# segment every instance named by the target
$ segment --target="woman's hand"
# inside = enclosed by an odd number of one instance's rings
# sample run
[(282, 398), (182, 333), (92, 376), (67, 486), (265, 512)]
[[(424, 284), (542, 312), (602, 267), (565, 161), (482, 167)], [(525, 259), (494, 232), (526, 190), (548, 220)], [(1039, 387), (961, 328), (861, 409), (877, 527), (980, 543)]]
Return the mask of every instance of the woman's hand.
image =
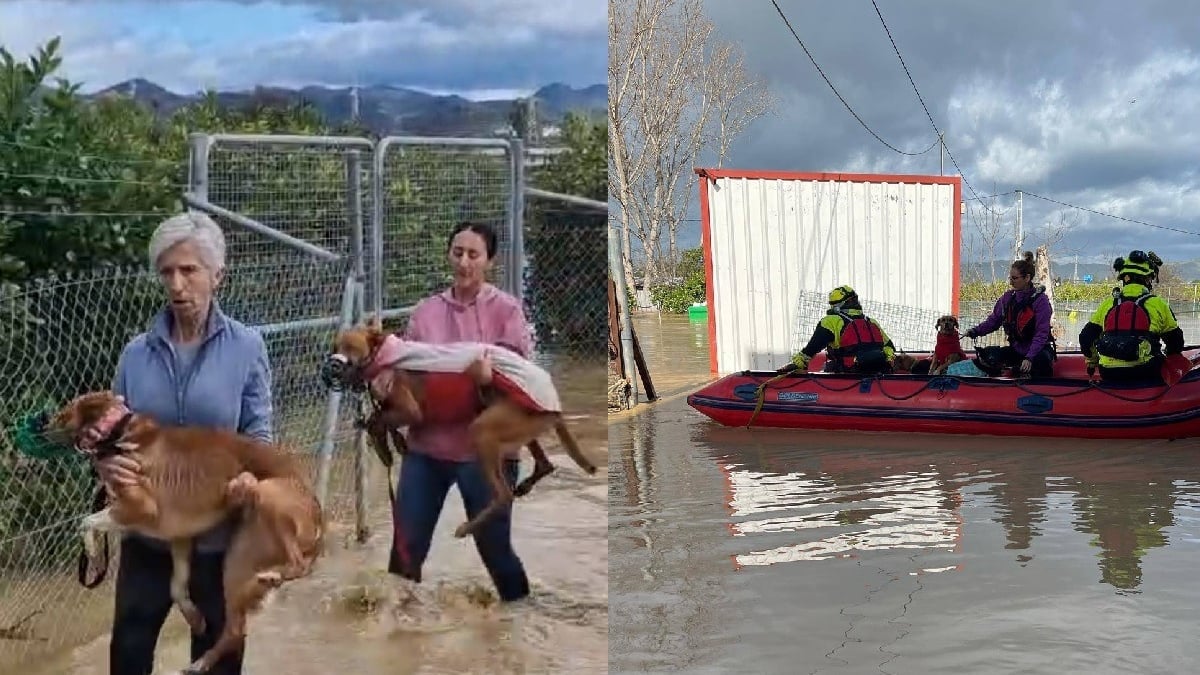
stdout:
[(114, 455), (98, 461), (96, 465), (96, 470), (103, 482), (116, 486), (132, 486), (138, 484), (141, 468), (139, 463), (131, 457), (119, 455)]

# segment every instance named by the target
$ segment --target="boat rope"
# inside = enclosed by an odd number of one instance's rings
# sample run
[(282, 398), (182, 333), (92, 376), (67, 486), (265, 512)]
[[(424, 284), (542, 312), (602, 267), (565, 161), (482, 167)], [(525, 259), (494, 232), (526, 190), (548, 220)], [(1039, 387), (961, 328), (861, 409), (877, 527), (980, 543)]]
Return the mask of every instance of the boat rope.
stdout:
[(786, 371), (776, 375), (761, 383), (756, 390), (756, 404), (754, 410), (747, 423), (745, 428), (749, 429), (764, 406), (766, 387), (772, 383), (787, 377), (793, 371)]
[[(749, 430), (765, 404), (765, 395), (768, 387), (790, 376), (793, 381), (789, 386), (773, 388), (784, 390), (809, 382), (827, 391), (841, 392), (862, 386), (862, 382), (873, 381), (878, 385), (879, 392), (892, 401), (903, 401), (911, 399), (928, 390), (934, 382), (949, 380), (958, 381), (961, 385), (980, 387), (1011, 386), (1027, 393), (1054, 399), (1073, 396), (1095, 390), (1123, 401), (1140, 403), (1156, 400), (1166, 395), (1178, 382), (1164, 383), (1160, 392), (1148, 397), (1135, 397), (1123, 395), (1117, 390), (1104, 387), (1101, 382), (1090, 380), (1078, 388), (1070, 391), (1054, 393), (1038, 391), (1030, 387), (1031, 378), (1026, 376), (1007, 383), (999, 378), (987, 378), (982, 381), (953, 375), (923, 376), (929, 378), (921, 387), (905, 395), (894, 395), (887, 392), (884, 386), (884, 381), (904, 381), (913, 376), (879, 374), (855, 379), (846, 387), (834, 387), (822, 381), (827, 375), (839, 375), (835, 373), (822, 373), (820, 377), (812, 373), (790, 371), (775, 375), (760, 383), (756, 389), (756, 401), (754, 409), (746, 425)], [(1190, 360), (1193, 368), (1200, 364), (1200, 354)]]

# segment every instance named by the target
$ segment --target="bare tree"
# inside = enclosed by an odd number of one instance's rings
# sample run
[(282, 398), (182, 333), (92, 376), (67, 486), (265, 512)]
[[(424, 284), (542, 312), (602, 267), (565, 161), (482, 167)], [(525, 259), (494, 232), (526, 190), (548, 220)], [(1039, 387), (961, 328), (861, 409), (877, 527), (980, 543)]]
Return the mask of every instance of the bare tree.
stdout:
[[(720, 167), (734, 138), (751, 122), (771, 109), (771, 100), (764, 83), (747, 72), (739, 47), (714, 37), (714, 24), (704, 15), (701, 0), (612, 0), (609, 5), (609, 55), (610, 192), (619, 204), (625, 270), (630, 284), (635, 280), (631, 256), (632, 237), (638, 238), (646, 257), (642, 283), (648, 291), (665, 261), (677, 259), (676, 244), (677, 229), (686, 212), (687, 192), (697, 178), (692, 171), (701, 152), (712, 148)], [(669, 236), (670, 256), (664, 258), (660, 244), (664, 226)]]
[(995, 209), (995, 199), (993, 195), (987, 203), (981, 203), (978, 208), (980, 212), (978, 215), (973, 214), (972, 220), (979, 235), (979, 239), (988, 262), (992, 285), (997, 282), (996, 258), (998, 245), (1004, 232), (1003, 214)]
[[(1078, 224), (1078, 212), (1074, 211), (1068, 212), (1064, 210), (1058, 212), (1056, 220), (1052, 221), (1046, 221), (1034, 234), (1039, 246), (1044, 246), (1048, 249), (1056, 247)], [(1056, 254), (1069, 255), (1077, 254), (1083, 247), (1077, 247), (1071, 248), (1063, 247)]]

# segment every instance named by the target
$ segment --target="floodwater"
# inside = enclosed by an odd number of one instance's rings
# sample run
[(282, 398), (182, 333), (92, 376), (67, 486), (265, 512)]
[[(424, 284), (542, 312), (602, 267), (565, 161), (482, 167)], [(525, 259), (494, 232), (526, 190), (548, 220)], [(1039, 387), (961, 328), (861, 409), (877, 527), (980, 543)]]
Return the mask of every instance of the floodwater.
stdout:
[[(679, 397), (610, 418), (609, 601), (615, 629), (610, 634), (610, 672), (897, 673), (1191, 673), (1200, 657), (1200, 584), (1195, 583), (1200, 552), (1200, 442), (1110, 442), (730, 429), (707, 421)], [(634, 324), (644, 342), (652, 341), (666, 352), (654, 355), (661, 371), (673, 364), (696, 364), (696, 325), (685, 320), (638, 316)], [(706, 345), (699, 373), (707, 368)]]
[[(516, 504), (512, 539), (531, 579), (532, 599), (509, 606), (500, 606), (471, 540), (455, 540), (451, 532), (465, 517), (456, 488), (450, 491), (425, 569), (426, 581), (415, 586), (385, 573), (391, 526), (385, 509), (378, 509), (371, 521), (371, 536), (365, 544), (356, 544), (346, 522), (333, 529), (328, 550), (311, 577), (284, 585), (250, 621), (245, 668), (246, 673), (281, 672), (289, 675), (454, 673), (606, 672), (608, 660), (606, 485), (604, 480), (606, 431), (601, 400), (603, 366), (553, 367), (571, 426), (585, 452), (602, 470), (588, 477), (559, 450), (553, 435), (542, 440), (559, 468)], [(21, 675), (106, 675), (108, 634), (77, 648), (21, 666)], [(173, 611), (159, 644), (155, 673), (176, 673), (189, 662), (185, 625)], [(111, 598), (111, 581), (93, 592)], [(383, 483), (373, 480), (375, 495), (387, 493)], [(529, 471), (528, 456), (523, 457), (523, 475)]]

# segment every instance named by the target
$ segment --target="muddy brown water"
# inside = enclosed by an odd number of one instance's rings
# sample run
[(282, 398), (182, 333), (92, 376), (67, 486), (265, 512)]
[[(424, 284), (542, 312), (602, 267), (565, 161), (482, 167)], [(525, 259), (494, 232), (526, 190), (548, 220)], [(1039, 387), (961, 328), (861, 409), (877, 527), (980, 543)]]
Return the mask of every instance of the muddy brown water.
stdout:
[[(426, 582), (414, 586), (386, 574), (387, 551), (391, 541), (382, 470), (373, 459), (371, 536), (363, 545), (353, 541), (352, 510), (332, 528), (329, 550), (310, 578), (284, 585), (250, 621), (245, 671), (313, 675), (335, 673), (444, 673), (607, 672), (608, 655), (606, 504), (606, 429), (602, 404), (603, 366), (576, 362), (552, 364), (571, 426), (586, 453), (601, 468), (595, 476), (585, 476), (559, 449), (553, 436), (542, 439), (559, 469), (516, 505), (512, 538), (531, 578), (533, 598), (510, 607), (498, 605), (489, 579), (470, 540), (454, 540), (452, 530), (465, 518), (457, 490), (451, 489), (426, 566)], [(108, 625), (111, 613), (111, 580), (92, 592), (81, 591), (70, 576), (56, 582), (40, 581), (41, 598), (24, 600), (43, 609), (29, 641), (8, 641), (9, 656), (21, 655), (20, 662), (0, 662), (3, 675), (102, 675), (107, 673)], [(188, 663), (186, 627), (173, 611), (160, 639), (155, 673), (174, 673)], [(77, 647), (51, 649), (39, 647), (38, 632), (80, 641)], [(348, 485), (349, 466), (334, 468), (334, 484)], [(522, 471), (530, 470), (525, 456)]]
[[(1200, 584), (1195, 583), (1200, 555), (1200, 441), (1111, 442), (728, 429), (707, 421), (680, 397), (610, 418), (609, 568), (610, 672), (899, 673), (1192, 673), (1200, 656)], [(640, 316), (634, 321), (643, 342), (657, 345), (654, 359), (663, 381), (707, 377), (707, 335), (686, 319)]]

